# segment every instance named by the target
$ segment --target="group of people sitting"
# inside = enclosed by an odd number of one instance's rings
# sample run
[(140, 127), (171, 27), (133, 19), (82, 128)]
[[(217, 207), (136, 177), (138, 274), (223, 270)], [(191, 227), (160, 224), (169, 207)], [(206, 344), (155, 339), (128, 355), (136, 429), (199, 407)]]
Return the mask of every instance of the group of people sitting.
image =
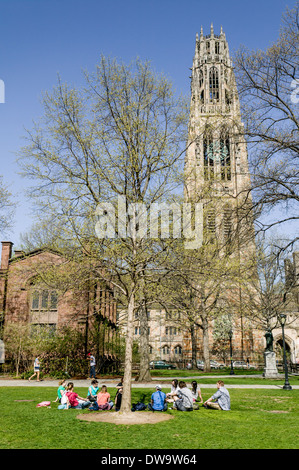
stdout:
[[(150, 411), (166, 411), (169, 403), (173, 406), (169, 408), (180, 411), (192, 411), (199, 408), (199, 402), (206, 408), (211, 408), (221, 410), (230, 410), (230, 396), (228, 391), (224, 386), (223, 381), (219, 380), (217, 383), (217, 392), (212, 395), (209, 399), (203, 402), (201, 391), (196, 381), (191, 381), (191, 388), (188, 388), (185, 382), (173, 378), (170, 392), (166, 394), (162, 391), (161, 385), (156, 385), (154, 394), (152, 393), (150, 402), (147, 406)], [(115, 402), (112, 401), (106, 385), (99, 388), (97, 379), (92, 379), (86, 398), (80, 397), (74, 390), (74, 386), (73, 382), (66, 383), (65, 379), (59, 382), (56, 399), (59, 403), (58, 409), (66, 409), (71, 408), (82, 409), (87, 408), (92, 411), (105, 410), (111, 410), (114, 405), (116, 411), (120, 411), (123, 387), (122, 380), (116, 385), (117, 391), (115, 398)]]
[(171, 391), (166, 394), (162, 392), (160, 384), (156, 386), (156, 390), (151, 397), (151, 402), (148, 406), (149, 410), (156, 411), (166, 411), (168, 408), (168, 403), (173, 403), (172, 408), (181, 411), (192, 411), (195, 409), (199, 409), (199, 403), (202, 403), (205, 408), (209, 408), (221, 410), (230, 410), (230, 396), (228, 391), (224, 386), (224, 382), (220, 380), (217, 383), (217, 392), (204, 402), (201, 393), (201, 391), (196, 381), (191, 381), (191, 389), (187, 387), (186, 383), (183, 381), (178, 382), (178, 380), (174, 379), (171, 384)]
[[(59, 402), (58, 409), (67, 409), (71, 408), (82, 409), (88, 408), (92, 411), (105, 410), (111, 410), (114, 405), (114, 403), (111, 399), (110, 395), (107, 390), (107, 386), (103, 385), (100, 390), (97, 379), (92, 379), (86, 398), (80, 396), (74, 392), (74, 385), (72, 381), (67, 384), (65, 380), (60, 380), (56, 400)], [(119, 411), (121, 405), (122, 391), (122, 381), (116, 386), (117, 392), (115, 397), (115, 410)]]

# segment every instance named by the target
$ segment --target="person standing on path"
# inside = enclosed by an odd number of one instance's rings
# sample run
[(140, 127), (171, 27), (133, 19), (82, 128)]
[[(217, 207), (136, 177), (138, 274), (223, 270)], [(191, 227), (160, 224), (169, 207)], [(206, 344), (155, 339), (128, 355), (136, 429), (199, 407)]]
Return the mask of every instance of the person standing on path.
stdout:
[(92, 378), (96, 379), (96, 373), (95, 368), (96, 364), (95, 357), (90, 353), (88, 353), (88, 358), (90, 361), (90, 371), (89, 378), (92, 379)]
[(29, 378), (29, 382), (34, 376), (37, 376), (37, 381), (40, 381), (40, 363), (38, 355), (35, 359), (34, 364), (34, 374)]

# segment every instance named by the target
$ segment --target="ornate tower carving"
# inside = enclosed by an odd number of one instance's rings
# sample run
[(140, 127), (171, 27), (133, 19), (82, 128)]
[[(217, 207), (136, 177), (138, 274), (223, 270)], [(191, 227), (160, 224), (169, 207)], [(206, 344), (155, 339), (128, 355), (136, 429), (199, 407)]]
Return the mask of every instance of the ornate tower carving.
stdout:
[[(196, 35), (195, 55), (193, 61), (191, 81), (191, 100), (187, 150), (185, 164), (185, 198), (189, 201), (206, 201), (214, 199), (221, 202), (222, 207), (218, 215), (208, 208), (207, 218), (211, 231), (217, 231), (222, 225), (221, 234), (229, 232), (231, 224), (237, 225), (241, 215), (248, 213), (248, 208), (251, 203), (250, 192), (250, 180), (248, 166), (247, 146), (244, 137), (244, 129), (241, 118), (238, 94), (226, 36), (221, 27), (220, 35), (215, 35), (212, 24), (210, 34), (205, 36), (201, 27), (200, 36)], [(246, 217), (242, 225), (245, 230), (253, 233), (252, 219)], [(231, 216), (233, 210), (235, 215)]]

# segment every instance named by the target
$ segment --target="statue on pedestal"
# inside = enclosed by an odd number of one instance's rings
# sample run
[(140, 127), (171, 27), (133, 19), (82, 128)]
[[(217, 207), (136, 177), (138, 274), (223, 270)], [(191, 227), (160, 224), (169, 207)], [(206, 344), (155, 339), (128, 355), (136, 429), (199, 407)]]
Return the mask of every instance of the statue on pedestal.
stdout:
[(274, 341), (271, 329), (269, 328), (268, 328), (264, 336), (266, 340), (266, 346), (264, 355), (265, 361), (265, 366), (264, 370), (263, 377), (270, 378), (276, 378), (278, 377), (278, 373), (276, 363), (276, 358), (275, 353), (273, 350), (273, 343)]
[(270, 328), (269, 327), (265, 334), (266, 342), (266, 346), (265, 351), (273, 352), (273, 337), (272, 332)]

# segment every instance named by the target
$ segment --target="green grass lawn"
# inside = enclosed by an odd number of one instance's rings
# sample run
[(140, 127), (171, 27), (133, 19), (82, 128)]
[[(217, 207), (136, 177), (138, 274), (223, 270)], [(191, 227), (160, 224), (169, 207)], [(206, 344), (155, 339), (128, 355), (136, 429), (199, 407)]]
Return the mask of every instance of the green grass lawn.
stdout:
[[(220, 370), (207, 373), (199, 372), (195, 370), (187, 371), (174, 371), (163, 370), (159, 371), (152, 371), (151, 375), (154, 383), (160, 379), (162, 383), (170, 383), (172, 379), (176, 377), (179, 380), (184, 380), (188, 383), (192, 383), (190, 377), (194, 378), (199, 384), (207, 384), (216, 383), (219, 377), (221, 377), (225, 384), (262, 385), (272, 385), (283, 386), (285, 380), (283, 373), (279, 373), (280, 377), (277, 379), (262, 378), (262, 371), (240, 371), (242, 370), (235, 371), (235, 375), (231, 376), (228, 370)], [(293, 375), (288, 377), (291, 385), (299, 385), (299, 376)]]
[[(0, 387), (1, 412), (0, 417), (0, 449), (7, 449), (299, 449), (299, 390), (230, 389), (232, 411), (224, 412), (201, 408), (190, 413), (184, 413), (172, 410), (167, 410), (176, 418), (159, 424), (137, 425), (132, 426), (80, 421), (76, 417), (83, 411), (74, 409), (68, 410), (58, 410), (56, 402), (49, 408), (36, 408), (37, 403), (44, 400), (55, 400), (56, 389), (52, 387)], [(149, 401), (152, 391), (148, 389), (132, 389), (132, 401), (136, 402), (145, 393), (145, 403)], [(216, 389), (202, 389), (203, 398), (207, 399)], [(77, 393), (82, 396), (86, 396), (87, 389), (77, 388)], [(115, 394), (115, 389), (108, 389), (113, 398)], [(83, 413), (92, 413), (86, 409)]]

